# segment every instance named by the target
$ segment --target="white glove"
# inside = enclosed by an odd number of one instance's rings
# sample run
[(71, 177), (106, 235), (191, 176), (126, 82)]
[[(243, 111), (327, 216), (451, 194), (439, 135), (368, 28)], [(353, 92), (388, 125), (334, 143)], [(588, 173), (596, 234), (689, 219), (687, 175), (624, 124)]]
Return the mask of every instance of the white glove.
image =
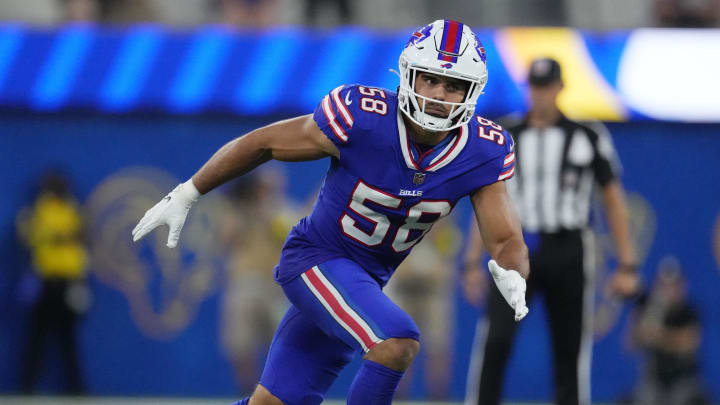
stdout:
[(192, 206), (199, 198), (200, 194), (190, 179), (186, 182), (179, 185), (153, 207), (148, 210), (133, 230), (132, 233), (134, 243), (141, 239), (147, 234), (160, 225), (169, 225), (169, 231), (167, 245), (170, 249), (176, 247), (179, 239), (180, 233), (184, 224), (189, 211)]
[(518, 272), (514, 270), (507, 270), (498, 265), (493, 259), (488, 262), (489, 270), (498, 289), (507, 302), (515, 312), (515, 321), (519, 321), (525, 317), (529, 311), (526, 305), (525, 297), (526, 289), (526, 282)]

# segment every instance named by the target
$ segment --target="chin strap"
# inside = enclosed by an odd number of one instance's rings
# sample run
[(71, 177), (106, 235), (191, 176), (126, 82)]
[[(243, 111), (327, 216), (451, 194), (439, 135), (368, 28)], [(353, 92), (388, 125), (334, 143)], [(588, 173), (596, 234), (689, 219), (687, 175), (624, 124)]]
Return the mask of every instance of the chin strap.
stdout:
[(417, 121), (425, 123), (425, 124), (434, 127), (428, 129), (433, 129), (439, 131), (445, 130), (449, 125), (449, 118), (441, 118), (430, 115), (417, 110), (414, 111), (415, 118)]

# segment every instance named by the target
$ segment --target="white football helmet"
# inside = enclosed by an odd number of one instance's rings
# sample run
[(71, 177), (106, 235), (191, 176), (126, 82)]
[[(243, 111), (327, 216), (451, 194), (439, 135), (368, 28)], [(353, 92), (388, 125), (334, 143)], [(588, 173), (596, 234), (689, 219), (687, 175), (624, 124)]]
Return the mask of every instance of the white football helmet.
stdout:
[[(400, 85), (398, 96), (400, 109), (409, 119), (426, 129), (436, 131), (444, 131), (456, 128), (468, 122), (474, 114), (477, 100), (487, 81), (486, 55), (482, 44), (477, 38), (470, 28), (459, 22), (448, 20), (437, 20), (432, 23), (415, 31), (410, 38), (399, 59)], [(465, 100), (460, 103), (454, 103), (436, 100), (432, 102), (448, 105), (451, 109), (448, 117), (442, 118), (425, 113), (418, 100), (427, 98), (415, 93), (415, 82), (418, 72), (425, 72), (467, 81), (468, 85)]]

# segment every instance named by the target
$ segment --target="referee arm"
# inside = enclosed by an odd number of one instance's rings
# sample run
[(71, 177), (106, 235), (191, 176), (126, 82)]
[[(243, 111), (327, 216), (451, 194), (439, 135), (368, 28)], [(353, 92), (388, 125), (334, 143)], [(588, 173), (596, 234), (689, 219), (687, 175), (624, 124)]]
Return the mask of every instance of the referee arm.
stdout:
[(616, 243), (619, 264), (619, 267), (611, 281), (611, 288), (613, 292), (621, 296), (630, 296), (636, 292), (639, 281), (636, 272), (636, 261), (634, 245), (630, 236), (629, 223), (629, 216), (623, 187), (618, 179), (614, 179), (604, 186), (602, 194), (610, 228)]
[(616, 243), (618, 254), (619, 263), (621, 267), (634, 267), (636, 262), (633, 243), (630, 236), (629, 223), (629, 215), (627, 207), (624, 189), (618, 180), (613, 180), (604, 187), (603, 192), (603, 197), (608, 217), (610, 227)]

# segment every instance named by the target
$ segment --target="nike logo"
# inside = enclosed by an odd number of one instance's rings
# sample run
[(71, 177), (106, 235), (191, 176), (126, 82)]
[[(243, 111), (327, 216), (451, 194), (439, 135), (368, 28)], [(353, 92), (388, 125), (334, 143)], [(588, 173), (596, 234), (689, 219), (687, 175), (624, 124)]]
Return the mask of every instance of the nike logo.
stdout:
[(346, 94), (345, 99), (345, 104), (348, 105), (349, 105), (353, 102), (350, 99), (350, 92), (349, 90)]

